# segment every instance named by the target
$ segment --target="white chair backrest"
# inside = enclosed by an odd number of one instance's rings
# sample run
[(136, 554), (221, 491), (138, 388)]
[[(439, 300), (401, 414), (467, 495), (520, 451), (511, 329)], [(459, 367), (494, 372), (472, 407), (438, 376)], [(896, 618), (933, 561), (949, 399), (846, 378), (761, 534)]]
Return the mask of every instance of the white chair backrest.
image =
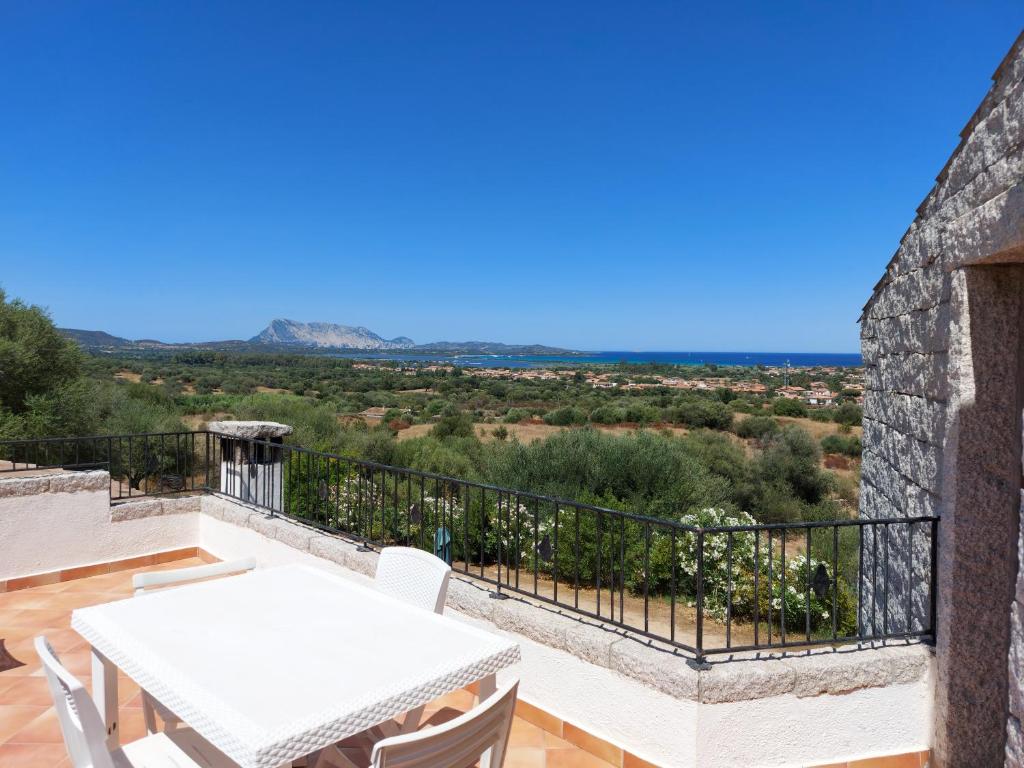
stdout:
[(97, 707), (83, 685), (65, 669), (44, 636), (35, 638), (35, 649), (41, 660), (57, 713), (65, 745), (74, 768), (114, 768), (112, 757), (106, 745), (106, 730)]
[(380, 591), (398, 598), (407, 603), (438, 613), (443, 613), (451, 570), (447, 563), (432, 554), (411, 547), (388, 547), (381, 550), (375, 576), (375, 586)]
[(470, 711), (444, 724), (414, 733), (387, 738), (377, 743), (372, 751), (372, 768), (464, 768), (480, 760), (480, 768), (500, 768), (503, 764), (517, 696), (518, 679), (498, 688), (492, 696)]
[(146, 572), (134, 575), (132, 581), (135, 596), (143, 594), (150, 589), (185, 583), (213, 577), (236, 574), (250, 571), (256, 568), (256, 562), (254, 558), (246, 558), (241, 560), (220, 562), (211, 564), (165, 571)]

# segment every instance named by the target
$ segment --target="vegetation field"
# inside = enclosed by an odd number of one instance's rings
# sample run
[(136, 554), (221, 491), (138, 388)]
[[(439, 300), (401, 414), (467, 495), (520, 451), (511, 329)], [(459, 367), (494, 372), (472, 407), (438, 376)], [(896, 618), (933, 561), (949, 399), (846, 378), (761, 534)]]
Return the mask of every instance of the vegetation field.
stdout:
[(859, 372), (847, 369), (789, 370), (789, 386), (818, 382), (840, 395), (834, 407), (810, 409), (798, 401), (777, 396), (785, 382), (780, 371), (746, 367), (627, 365), (579, 367), (555, 366), (546, 371), (470, 370), (449, 364), (415, 365), (308, 355), (222, 353), (203, 350), (138, 353), (134, 356), (88, 356), (59, 334), (42, 310), (0, 297), (0, 368), (17, 372), (0, 380), (0, 438), (96, 434), (119, 434), (197, 428), (217, 418), (274, 419), (295, 426), (294, 442), (312, 448), (676, 519), (708, 507), (745, 513), (762, 522), (838, 518), (855, 512), (860, 448), (860, 410), (854, 401)]

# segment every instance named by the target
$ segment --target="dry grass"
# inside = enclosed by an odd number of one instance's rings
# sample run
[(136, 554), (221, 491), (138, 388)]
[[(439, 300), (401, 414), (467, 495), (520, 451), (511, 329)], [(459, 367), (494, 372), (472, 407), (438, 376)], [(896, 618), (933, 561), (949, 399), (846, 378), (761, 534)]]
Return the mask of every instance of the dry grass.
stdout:
[(263, 394), (291, 394), (291, 390), (284, 388), (277, 388), (262, 386), (255, 386), (255, 392)]
[(114, 373), (114, 378), (117, 379), (127, 381), (134, 383), (139, 383), (141, 380), (141, 374), (129, 371), (123, 370)]

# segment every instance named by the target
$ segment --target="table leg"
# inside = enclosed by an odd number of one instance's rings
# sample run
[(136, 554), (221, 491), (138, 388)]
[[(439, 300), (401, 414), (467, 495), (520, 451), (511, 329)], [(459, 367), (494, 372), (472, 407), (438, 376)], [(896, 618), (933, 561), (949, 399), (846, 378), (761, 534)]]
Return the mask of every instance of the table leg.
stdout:
[(114, 750), (119, 747), (118, 714), (118, 693), (117, 670), (116, 666), (97, 650), (92, 647), (92, 696), (106, 727), (107, 735), (106, 743), (109, 749)]
[(480, 680), (479, 684), (478, 701), (482, 702), (496, 692), (496, 674), (490, 674)]

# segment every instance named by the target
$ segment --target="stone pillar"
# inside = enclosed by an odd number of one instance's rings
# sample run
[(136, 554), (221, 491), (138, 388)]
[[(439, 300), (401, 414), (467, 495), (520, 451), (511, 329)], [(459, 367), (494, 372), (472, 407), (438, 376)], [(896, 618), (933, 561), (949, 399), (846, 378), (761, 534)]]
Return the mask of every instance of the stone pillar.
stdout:
[(291, 426), (275, 422), (261, 421), (218, 421), (209, 423), (208, 429), (220, 439), (221, 458), (219, 491), (230, 497), (275, 511), (282, 511), (283, 487), (283, 450), (277, 446), (281, 445), (284, 436), (291, 434), (294, 430)]

